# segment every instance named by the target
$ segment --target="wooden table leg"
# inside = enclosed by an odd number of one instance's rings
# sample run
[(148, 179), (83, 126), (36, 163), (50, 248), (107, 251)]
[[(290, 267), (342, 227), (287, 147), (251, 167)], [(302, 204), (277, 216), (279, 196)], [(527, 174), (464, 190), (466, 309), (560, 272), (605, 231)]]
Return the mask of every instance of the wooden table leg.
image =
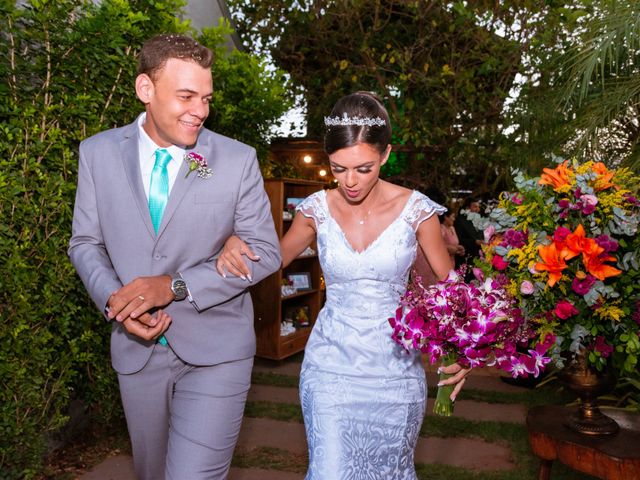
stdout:
[(552, 465), (552, 460), (541, 460), (540, 467), (538, 475), (538, 480), (549, 480), (550, 478), (551, 469)]

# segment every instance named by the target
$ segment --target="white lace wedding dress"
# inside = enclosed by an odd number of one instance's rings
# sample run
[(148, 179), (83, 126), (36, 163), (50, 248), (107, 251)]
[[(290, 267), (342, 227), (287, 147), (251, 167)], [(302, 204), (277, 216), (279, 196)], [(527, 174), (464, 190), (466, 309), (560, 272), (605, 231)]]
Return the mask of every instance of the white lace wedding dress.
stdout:
[(318, 317), (306, 347), (300, 380), (300, 394), (309, 449), (309, 467), (306, 480), (379, 479), (390, 480), (415, 479), (414, 452), (425, 409), (426, 381), (419, 355), (409, 354), (391, 340), (391, 328), (387, 320), (394, 315), (406, 286), (409, 272), (416, 255), (416, 230), (421, 221), (445, 210), (417, 191), (412, 192), (400, 215), (362, 253), (353, 249), (337, 222), (332, 218), (328, 208), (325, 191), (320, 191), (305, 199), (297, 208), (301, 213), (313, 219), (316, 225), (319, 255), (327, 290), (327, 300)]

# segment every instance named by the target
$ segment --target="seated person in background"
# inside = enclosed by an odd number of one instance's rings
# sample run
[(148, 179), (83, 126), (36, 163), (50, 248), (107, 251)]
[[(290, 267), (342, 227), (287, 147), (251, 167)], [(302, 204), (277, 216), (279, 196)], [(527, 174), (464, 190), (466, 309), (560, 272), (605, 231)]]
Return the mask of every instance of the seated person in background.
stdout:
[(465, 255), (456, 257), (456, 268), (465, 263), (472, 265), (474, 258), (478, 256), (484, 239), (483, 234), (480, 230), (476, 229), (472, 222), (468, 219), (465, 213), (468, 211), (471, 212), (480, 213), (480, 203), (478, 199), (473, 197), (467, 197), (462, 204), (455, 219), (454, 224), (455, 231), (459, 240), (460, 245), (464, 247), (465, 251)]
[(439, 217), (441, 225), (440, 224), (441, 233), (446, 245), (452, 264), (452, 268), (455, 266), (457, 258), (464, 258), (465, 253), (466, 251), (464, 246), (460, 242), (455, 229), (454, 224), (456, 216), (451, 208), (447, 208), (444, 214)]

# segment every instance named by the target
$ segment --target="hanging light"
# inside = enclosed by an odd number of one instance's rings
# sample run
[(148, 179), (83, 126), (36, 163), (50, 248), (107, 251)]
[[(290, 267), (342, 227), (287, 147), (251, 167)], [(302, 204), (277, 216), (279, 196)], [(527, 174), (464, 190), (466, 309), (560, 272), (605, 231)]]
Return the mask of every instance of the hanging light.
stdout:
[(318, 173), (319, 175), (319, 176), (323, 177), (326, 176), (327, 172), (325, 169), (320, 169)]
[(303, 162), (307, 164), (311, 163), (313, 159), (312, 158), (311, 156), (307, 154), (303, 158)]

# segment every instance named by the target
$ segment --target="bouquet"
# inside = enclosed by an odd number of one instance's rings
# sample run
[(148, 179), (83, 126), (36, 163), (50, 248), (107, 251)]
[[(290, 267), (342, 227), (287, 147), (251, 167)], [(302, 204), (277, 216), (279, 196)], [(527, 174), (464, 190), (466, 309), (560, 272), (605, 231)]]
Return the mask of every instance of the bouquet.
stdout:
[(636, 372), (640, 347), (640, 273), (639, 268), (640, 238), (638, 234), (640, 206), (636, 196), (640, 179), (626, 168), (613, 170), (598, 162), (565, 161), (552, 168), (545, 168), (539, 177), (531, 178), (516, 170), (514, 176), (516, 191), (501, 194), (498, 205), (490, 213), (489, 218), (471, 218), (475, 225), (484, 230), (487, 244), (483, 249), (483, 258), (475, 264), (487, 275), (501, 275), (506, 278), (505, 288), (518, 303), (526, 320), (536, 325), (540, 335), (554, 334), (556, 341), (550, 355), (559, 369), (567, 359), (579, 354), (587, 357), (589, 365), (601, 371), (610, 361), (616, 372), (631, 373)]
[[(485, 278), (480, 270), (473, 269), (477, 279), (469, 283), (464, 282), (464, 271), (452, 272), (446, 280), (425, 288), (417, 278), (404, 295), (394, 318), (388, 319), (393, 329), (392, 339), (408, 351), (419, 351), (426, 355), (431, 365), (442, 359), (446, 365), (456, 362), (465, 367), (496, 366), (515, 377), (533, 375), (537, 377), (551, 359), (544, 355), (555, 339), (552, 335), (547, 335), (528, 349), (531, 339), (539, 336), (525, 320), (513, 297), (505, 290), (509, 280), (503, 275)], [(433, 413), (448, 416), (453, 413), (452, 386), (439, 386)], [(441, 373), (441, 380), (448, 377)]]

